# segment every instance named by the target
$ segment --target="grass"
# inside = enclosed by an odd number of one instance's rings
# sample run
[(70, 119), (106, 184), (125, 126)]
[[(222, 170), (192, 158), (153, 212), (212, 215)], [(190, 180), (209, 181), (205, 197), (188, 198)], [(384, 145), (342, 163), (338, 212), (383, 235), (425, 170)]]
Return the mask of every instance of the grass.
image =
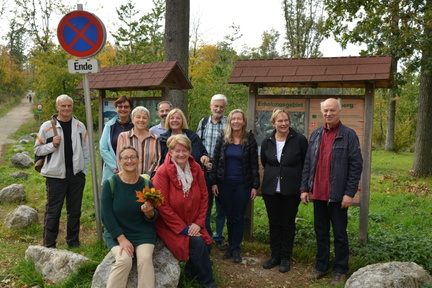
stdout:
[[(431, 234), (432, 212), (432, 178), (418, 179), (411, 177), (410, 172), (413, 159), (413, 153), (390, 153), (376, 149), (372, 154), (372, 172), (370, 192), (369, 234), (368, 243), (364, 244), (358, 240), (359, 208), (354, 207), (349, 209), (349, 233), (351, 253), (350, 268), (351, 273), (366, 265), (380, 262), (397, 261), (414, 261), (432, 273), (432, 243)], [(71, 287), (90, 287), (96, 264), (91, 264), (83, 267), (63, 283), (54, 285), (44, 281), (31, 262), (24, 259), (25, 251), (29, 245), (41, 245), (43, 225), (39, 224), (25, 229), (15, 230), (8, 230), (1, 226), (0, 251), (0, 287), (56, 287), (60, 288)], [(12, 166), (8, 160), (14, 154), (12, 145), (7, 145), (5, 151), (5, 157), (0, 158), (0, 189), (16, 182), (25, 186), (26, 198), (24, 204), (39, 210), (39, 223), (43, 217), (45, 201), (45, 183), (43, 178), (30, 167), (25, 171), (29, 173), (28, 179), (11, 179), (8, 174), (20, 170)], [(103, 244), (98, 242), (95, 227), (95, 217), (91, 178), (88, 174), (86, 187), (84, 192), (81, 241), (84, 245), (75, 251), (100, 263), (107, 252)], [(315, 241), (313, 222), (312, 205), (306, 206), (301, 204), (299, 208), (296, 240), (293, 255), (294, 260), (305, 265), (312, 266), (314, 261)], [(256, 251), (269, 253), (267, 215), (262, 198), (258, 197), (254, 204), (254, 224), (253, 241), (244, 243), (243, 251), (252, 253)], [(34, 121), (23, 126), (13, 137), (17, 139), (21, 136), (37, 131), (39, 124)], [(0, 203), (0, 219), (4, 220), (7, 213), (16, 207), (18, 203)], [(199, 287), (196, 282), (188, 280), (182, 274), (179, 287)], [(70, 250), (62, 238), (64, 234), (60, 234), (58, 245), (60, 249)], [(22, 145), (33, 155), (33, 143)], [(219, 283), (223, 283), (223, 275), (218, 275), (217, 269), (214, 274)], [(66, 222), (66, 213), (62, 213), (62, 222)], [(320, 287), (318, 283), (315, 287)]]

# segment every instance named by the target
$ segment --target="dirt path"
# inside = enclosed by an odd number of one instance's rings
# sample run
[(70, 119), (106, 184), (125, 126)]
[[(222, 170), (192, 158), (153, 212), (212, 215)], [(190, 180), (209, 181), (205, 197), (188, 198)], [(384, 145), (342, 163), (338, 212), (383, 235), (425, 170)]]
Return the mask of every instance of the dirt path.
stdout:
[(33, 103), (29, 103), (27, 98), (23, 97), (21, 104), (13, 109), (8, 113), (4, 116), (0, 118), (0, 123), (2, 123), (0, 126), (0, 156), (3, 152), (3, 145), (9, 143), (15, 143), (16, 141), (12, 139), (8, 139), (8, 137), (16, 132), (23, 124), (32, 119), (33, 115), (31, 110)]

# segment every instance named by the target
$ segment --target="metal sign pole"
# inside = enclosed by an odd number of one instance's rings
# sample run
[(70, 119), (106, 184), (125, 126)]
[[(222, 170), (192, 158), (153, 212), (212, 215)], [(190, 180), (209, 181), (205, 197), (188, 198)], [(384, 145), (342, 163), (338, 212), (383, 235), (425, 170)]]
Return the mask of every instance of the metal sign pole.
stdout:
[(85, 101), (86, 118), (87, 122), (87, 128), (89, 140), (90, 164), (91, 164), (92, 178), (93, 190), (95, 213), (97, 234), (99, 241), (102, 241), (102, 228), (100, 216), (100, 205), (99, 188), (96, 169), (96, 163), (95, 154), (93, 126), (91, 104), (89, 83), (88, 79), (87, 74), (83, 74), (83, 81)]

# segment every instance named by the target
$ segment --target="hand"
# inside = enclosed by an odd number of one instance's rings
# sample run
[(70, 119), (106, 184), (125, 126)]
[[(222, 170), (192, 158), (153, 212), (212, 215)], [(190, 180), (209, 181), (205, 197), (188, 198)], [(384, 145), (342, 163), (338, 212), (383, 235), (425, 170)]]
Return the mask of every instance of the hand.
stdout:
[(200, 232), (201, 227), (198, 225), (194, 223), (192, 223), (189, 228), (189, 236), (201, 236), (202, 234)]
[(300, 196), (301, 201), (304, 205), (308, 205), (310, 201), (310, 196), (308, 192), (302, 192)]
[(208, 156), (204, 155), (200, 158), (201, 163), (205, 166), (209, 166), (208, 165), (210, 162), (210, 158)]
[(53, 137), (53, 142), (52, 142), (54, 147), (57, 148), (60, 144), (61, 140), (61, 136), (59, 135)]
[(253, 188), (251, 190), (251, 195), (250, 199), (253, 200), (256, 198), (257, 194), (257, 189)]
[(153, 218), (154, 214), (153, 206), (150, 202), (146, 201), (141, 207), (141, 211), (142, 211), (148, 219)]
[(125, 234), (121, 234), (121, 235), (117, 237), (118, 243), (119, 241), (120, 251), (120, 256), (124, 250), (125, 251), (129, 257), (130, 256), (132, 259), (134, 256), (134, 247), (130, 241), (123, 235)]
[(341, 207), (342, 209), (349, 208), (351, 205), (352, 207), (353, 201), (353, 197), (347, 196), (349, 195), (344, 195), (342, 200)]
[(212, 191), (214, 196), (218, 196), (219, 194), (218, 190), (218, 186), (215, 184), (216, 185), (212, 185)]

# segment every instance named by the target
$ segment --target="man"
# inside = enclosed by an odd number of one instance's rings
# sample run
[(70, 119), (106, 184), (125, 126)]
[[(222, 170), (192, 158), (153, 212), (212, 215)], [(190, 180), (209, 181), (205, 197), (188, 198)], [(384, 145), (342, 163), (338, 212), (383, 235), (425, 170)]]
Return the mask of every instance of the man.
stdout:
[(81, 207), (86, 174), (89, 161), (89, 155), (88, 136), (86, 128), (72, 113), (73, 109), (73, 98), (63, 94), (57, 97), (56, 102), (56, 108), (59, 113), (52, 116), (58, 134), (55, 137), (51, 121), (47, 121), (42, 124), (38, 133), (34, 147), (34, 151), (37, 156), (46, 156), (44, 165), (40, 174), (46, 178), (47, 203), (45, 208), (43, 246), (50, 248), (56, 248), (56, 241), (59, 231), (59, 225), (61, 212), (64, 200), (66, 199), (67, 219), (66, 244), (72, 248), (80, 246), (79, 234), (80, 226)]
[[(223, 114), (227, 104), (227, 99), (225, 95), (220, 94), (216, 94), (211, 99), (210, 103), (211, 115), (200, 120), (197, 130), (197, 134), (201, 137), (201, 140), (205, 147), (209, 155), (212, 160), (217, 137), (219, 134), (225, 127), (227, 119)], [(223, 249), (225, 247), (224, 242), (225, 237), (223, 234), (223, 230), (226, 216), (216, 197), (216, 233), (212, 236), (219, 249)], [(209, 195), (208, 207), (206, 219), (206, 227), (210, 235), (212, 235), (211, 225), (210, 227), (211, 219), (211, 215), (214, 197), (213, 195), (209, 173), (211, 166), (211, 160), (205, 170), (206, 182)]]
[(333, 228), (334, 240), (335, 261), (333, 267), (333, 278), (332, 285), (337, 285), (345, 282), (348, 270), (349, 250), (347, 231), (348, 209), (353, 204), (353, 198), (357, 192), (363, 164), (359, 141), (355, 131), (340, 123), (341, 99), (329, 98), (321, 103), (321, 111), (325, 121), (324, 126), (317, 129), (311, 134), (303, 171), (301, 189), (301, 202), (307, 206), (311, 196), (313, 200), (314, 216), (314, 223), (317, 245), (317, 250), (315, 268), (305, 277), (311, 280), (321, 278), (329, 273), (330, 243), (330, 222)]
[(173, 108), (172, 104), (168, 101), (162, 101), (158, 103), (157, 108), (157, 113), (161, 120), (160, 123), (154, 126), (150, 129), (150, 132), (157, 135), (158, 137), (162, 134), (166, 132), (167, 130), (165, 127), (165, 121), (166, 117), (168, 114)]

